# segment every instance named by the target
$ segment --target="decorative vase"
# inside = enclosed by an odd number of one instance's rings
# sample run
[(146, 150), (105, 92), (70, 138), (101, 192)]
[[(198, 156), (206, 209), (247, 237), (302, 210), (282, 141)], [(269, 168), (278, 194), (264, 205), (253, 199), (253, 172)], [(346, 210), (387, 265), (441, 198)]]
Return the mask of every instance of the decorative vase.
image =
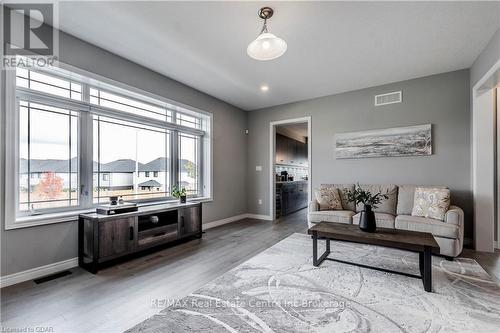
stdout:
[(183, 195), (185, 196), (180, 196), (179, 199), (180, 199), (180, 203), (182, 204), (186, 203), (186, 200), (187, 196)]
[(360, 219), (359, 223), (359, 227), (362, 231), (369, 232), (375, 232), (376, 230), (376, 226), (375, 215), (372, 209), (371, 205), (365, 205), (363, 211), (361, 211)]

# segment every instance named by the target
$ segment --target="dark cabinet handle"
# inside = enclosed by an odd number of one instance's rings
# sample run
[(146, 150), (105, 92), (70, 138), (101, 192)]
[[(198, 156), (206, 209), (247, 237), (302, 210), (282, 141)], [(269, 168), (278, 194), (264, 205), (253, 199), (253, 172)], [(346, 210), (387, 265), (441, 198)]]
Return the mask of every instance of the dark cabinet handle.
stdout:
[(129, 239), (132, 240), (134, 239), (134, 227), (132, 226), (130, 226), (129, 231)]
[(181, 216), (181, 228), (184, 228), (185, 224), (185, 221), (184, 216)]

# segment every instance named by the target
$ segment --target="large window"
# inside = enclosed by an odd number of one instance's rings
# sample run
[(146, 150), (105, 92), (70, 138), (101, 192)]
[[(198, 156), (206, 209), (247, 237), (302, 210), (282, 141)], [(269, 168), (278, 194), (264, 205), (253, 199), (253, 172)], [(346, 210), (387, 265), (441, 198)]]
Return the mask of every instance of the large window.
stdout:
[(14, 74), (8, 72), (7, 84), (13, 87), (6, 90), (12, 94), (8, 109), (7, 126), (14, 126), (8, 138), (16, 148), (11, 157), (10, 171), (16, 180), (11, 183), (16, 196), (12, 209), (16, 219), (21, 220), (26, 216), (85, 209), (109, 201), (109, 196), (122, 196), (125, 201), (162, 201), (171, 199), (171, 189), (173, 185), (186, 189), (189, 197), (211, 196), (205, 175), (210, 166), (207, 152), (210, 148), (209, 132), (211, 119), (209, 115), (130, 88), (116, 86), (89, 76), (59, 68), (48, 69), (18, 68)]

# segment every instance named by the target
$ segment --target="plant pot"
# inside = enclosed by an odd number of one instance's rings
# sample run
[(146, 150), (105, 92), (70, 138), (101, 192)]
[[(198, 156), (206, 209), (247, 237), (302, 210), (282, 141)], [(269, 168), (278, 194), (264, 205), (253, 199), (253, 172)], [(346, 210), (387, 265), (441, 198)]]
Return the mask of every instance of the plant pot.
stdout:
[(364, 209), (361, 213), (359, 223), (359, 227), (362, 231), (369, 232), (375, 232), (376, 230), (376, 226), (375, 215), (372, 209), (371, 205), (366, 205), (365, 204)]
[(187, 196), (180, 196), (179, 199), (180, 203), (182, 204), (186, 203), (187, 199)]

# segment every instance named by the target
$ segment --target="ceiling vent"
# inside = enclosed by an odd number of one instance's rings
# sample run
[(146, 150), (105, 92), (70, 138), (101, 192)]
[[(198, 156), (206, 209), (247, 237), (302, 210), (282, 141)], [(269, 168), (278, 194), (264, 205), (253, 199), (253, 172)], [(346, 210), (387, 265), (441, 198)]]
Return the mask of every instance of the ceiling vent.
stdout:
[(379, 106), (397, 103), (401, 103), (402, 101), (402, 91), (395, 91), (397, 92), (393, 92), (384, 94), (376, 95), (375, 98), (375, 106)]

